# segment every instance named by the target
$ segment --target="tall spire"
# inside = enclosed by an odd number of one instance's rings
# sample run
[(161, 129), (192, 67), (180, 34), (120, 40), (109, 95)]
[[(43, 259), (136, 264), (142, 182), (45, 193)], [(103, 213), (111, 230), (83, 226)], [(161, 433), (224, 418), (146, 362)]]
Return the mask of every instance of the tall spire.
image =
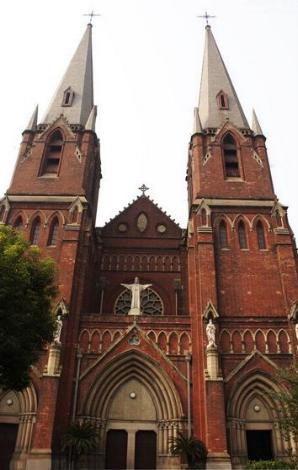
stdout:
[(92, 51), (92, 25), (89, 23), (80, 43), (69, 65), (63, 78), (56, 91), (43, 121), (43, 122), (50, 123), (62, 114), (66, 117), (70, 124), (78, 124), (85, 125), (93, 107), (93, 74)]
[(229, 75), (212, 33), (210, 25), (205, 26), (206, 31), (205, 44), (199, 100), (199, 114), (203, 129), (208, 128), (218, 128), (228, 119), (235, 125), (240, 128), (249, 128), (249, 126)]

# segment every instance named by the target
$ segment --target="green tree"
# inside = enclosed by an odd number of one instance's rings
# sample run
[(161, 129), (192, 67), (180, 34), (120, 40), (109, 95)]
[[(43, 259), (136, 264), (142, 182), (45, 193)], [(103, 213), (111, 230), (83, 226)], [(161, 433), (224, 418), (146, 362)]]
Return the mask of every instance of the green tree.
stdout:
[(72, 464), (77, 464), (81, 457), (93, 451), (97, 448), (98, 440), (98, 435), (96, 427), (92, 423), (84, 422), (77, 422), (70, 424), (65, 433), (62, 440), (62, 451), (68, 451), (69, 461), (69, 468), (72, 468)]
[(283, 435), (286, 440), (289, 440), (291, 433), (295, 440), (298, 440), (298, 363), (296, 362), (291, 367), (279, 370), (277, 375), (278, 381), (286, 386), (279, 391), (271, 393), (273, 397), (279, 404), (279, 422)]
[(205, 444), (200, 440), (193, 436), (187, 437), (181, 431), (177, 436), (172, 439), (170, 445), (170, 450), (173, 455), (179, 455), (186, 459), (189, 469), (201, 468), (205, 468), (207, 456), (208, 453)]
[(55, 266), (53, 260), (41, 258), (40, 251), (37, 247), (32, 247), (24, 240), (22, 236), (9, 226), (0, 226), (0, 387), (4, 389), (21, 390), (30, 383), (30, 366), (37, 361), (40, 351), (46, 343), (52, 341), (55, 328), (55, 320), (51, 312), (51, 302), (57, 291), (55, 285)]

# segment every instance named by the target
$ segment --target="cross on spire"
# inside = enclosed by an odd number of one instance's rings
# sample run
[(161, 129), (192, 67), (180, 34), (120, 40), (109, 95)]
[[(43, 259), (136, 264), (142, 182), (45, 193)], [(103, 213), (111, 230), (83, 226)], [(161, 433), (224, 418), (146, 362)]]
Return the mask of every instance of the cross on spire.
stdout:
[(93, 9), (91, 12), (87, 14), (83, 14), (83, 16), (88, 16), (90, 17), (89, 24), (92, 25), (92, 23), (93, 17), (100, 16), (102, 15), (94, 13)]
[(138, 188), (142, 193), (142, 196), (145, 196), (145, 192), (150, 189), (144, 184), (142, 186)]
[(209, 25), (208, 19), (210, 18), (214, 18), (217, 16), (209, 15), (207, 12), (207, 11), (203, 14), (205, 15), (199, 15), (196, 17), (200, 18), (204, 18), (206, 21), (206, 25)]

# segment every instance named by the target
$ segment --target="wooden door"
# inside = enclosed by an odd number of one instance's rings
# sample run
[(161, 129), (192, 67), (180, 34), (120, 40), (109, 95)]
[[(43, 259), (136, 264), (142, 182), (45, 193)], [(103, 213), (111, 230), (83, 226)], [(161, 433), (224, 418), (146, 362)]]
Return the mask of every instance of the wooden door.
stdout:
[(135, 438), (135, 469), (156, 469), (156, 433), (153, 431), (137, 431)]
[(18, 424), (11, 424), (1, 423), (0, 426), (0, 466), (1, 470), (9, 470), (9, 464), (13, 453), (15, 448), (16, 440), (18, 429)]
[(106, 444), (105, 461), (105, 469), (111, 469), (115, 470), (117, 469), (122, 470), (126, 470), (127, 454), (127, 432), (124, 430), (110, 430), (107, 434)]

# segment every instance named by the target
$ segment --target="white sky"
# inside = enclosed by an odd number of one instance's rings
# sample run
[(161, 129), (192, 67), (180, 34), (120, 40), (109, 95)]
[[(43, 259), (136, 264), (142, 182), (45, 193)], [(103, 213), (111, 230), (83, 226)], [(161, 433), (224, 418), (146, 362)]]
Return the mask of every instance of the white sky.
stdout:
[(24, 1), (11, 0), (1, 4), (0, 31), (1, 82), (0, 93), (1, 111), (0, 115), (2, 136), (1, 150), (0, 195), (8, 188), (23, 131), (37, 103), (42, 118), (52, 95), (85, 29), (87, 19), (81, 15), (93, 9), (103, 15), (94, 20), (93, 43), (95, 102), (98, 106), (97, 133), (101, 141), (102, 179), (97, 223), (101, 226), (139, 194), (138, 187), (143, 183), (150, 187), (149, 195), (185, 228), (187, 217), (187, 199), (185, 178), (188, 144), (193, 125), (193, 108), (197, 106), (204, 39), (204, 21), (195, 17), (207, 11), (217, 17), (211, 21), (213, 32), (249, 122), (254, 107), (267, 140), (268, 150), (276, 193), (282, 203), (289, 206), (289, 219), (294, 232), (298, 235), (298, 144), (297, 140), (298, 126), (298, 0), (74, 0)]

